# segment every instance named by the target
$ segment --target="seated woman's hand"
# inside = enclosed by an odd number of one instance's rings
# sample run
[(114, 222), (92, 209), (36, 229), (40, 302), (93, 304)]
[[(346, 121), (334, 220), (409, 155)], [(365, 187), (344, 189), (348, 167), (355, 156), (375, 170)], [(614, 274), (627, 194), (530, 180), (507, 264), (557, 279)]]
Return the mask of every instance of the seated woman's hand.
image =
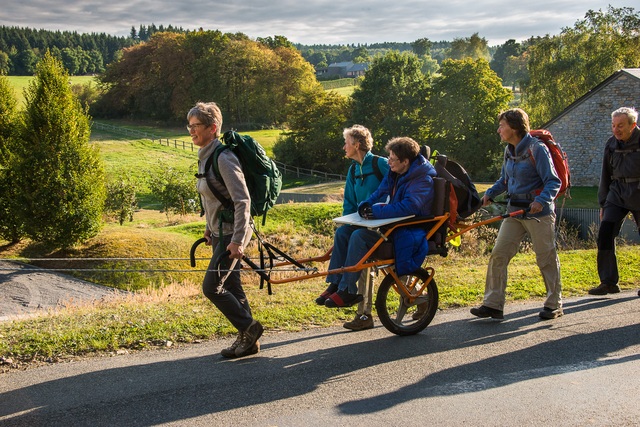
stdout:
[(374, 219), (372, 208), (370, 204), (368, 203), (364, 202), (359, 205), (358, 209), (358, 213), (362, 218), (369, 219)]

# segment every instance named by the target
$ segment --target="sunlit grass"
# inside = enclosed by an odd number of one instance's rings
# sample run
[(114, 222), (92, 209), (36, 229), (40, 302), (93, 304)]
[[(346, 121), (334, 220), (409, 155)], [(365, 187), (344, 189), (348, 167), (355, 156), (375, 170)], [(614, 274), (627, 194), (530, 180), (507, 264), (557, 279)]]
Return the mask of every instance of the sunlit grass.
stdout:
[[(6, 76), (9, 82), (14, 91), (14, 94), (20, 108), (24, 107), (24, 90), (28, 87), (29, 83), (35, 77), (31, 76)], [(91, 82), (95, 85), (97, 84), (96, 80), (94, 76), (70, 76), (69, 80), (71, 84), (86, 84)]]

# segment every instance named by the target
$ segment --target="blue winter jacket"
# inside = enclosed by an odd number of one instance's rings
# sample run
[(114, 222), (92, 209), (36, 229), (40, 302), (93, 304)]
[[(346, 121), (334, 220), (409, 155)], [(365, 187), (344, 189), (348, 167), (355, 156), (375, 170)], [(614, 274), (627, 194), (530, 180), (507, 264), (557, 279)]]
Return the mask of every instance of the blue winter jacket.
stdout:
[[(379, 186), (381, 182), (375, 174), (373, 168), (374, 155), (369, 150), (365, 155), (361, 164), (354, 160), (348, 172), (344, 192), (343, 211), (343, 215), (346, 215), (357, 212), (358, 204), (367, 199)], [(383, 178), (389, 172), (388, 159), (381, 156), (378, 160), (378, 166)]]
[[(410, 215), (423, 216), (431, 215), (431, 211), (434, 195), (433, 177), (437, 175), (435, 169), (422, 155), (418, 155), (405, 174), (399, 175), (392, 171), (387, 174), (378, 188), (364, 203), (371, 204), (374, 218), (392, 218)], [(402, 275), (412, 273), (421, 267), (428, 252), (428, 243), (426, 239), (426, 230), (419, 227), (400, 227), (393, 232), (391, 236), (394, 246), (397, 274)]]
[(491, 199), (505, 192), (509, 194), (509, 211), (514, 211), (527, 206), (535, 200), (543, 206), (543, 211), (531, 216), (539, 217), (549, 215), (554, 209), (554, 200), (560, 190), (561, 182), (557, 175), (548, 149), (543, 142), (527, 133), (521, 141), (515, 146), (508, 144), (506, 150), (500, 178), (484, 193)]

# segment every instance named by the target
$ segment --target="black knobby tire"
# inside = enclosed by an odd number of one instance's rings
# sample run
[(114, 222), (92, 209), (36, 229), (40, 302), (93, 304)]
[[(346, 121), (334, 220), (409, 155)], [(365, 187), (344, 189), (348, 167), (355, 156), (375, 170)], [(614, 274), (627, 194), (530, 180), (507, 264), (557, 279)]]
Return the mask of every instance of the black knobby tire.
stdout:
[[(401, 336), (414, 335), (426, 328), (435, 316), (438, 306), (438, 290), (434, 279), (430, 281), (426, 289), (422, 293), (420, 299), (411, 304), (394, 288), (395, 282), (391, 275), (387, 275), (379, 286), (375, 305), (379, 319), (386, 329), (393, 333)], [(429, 277), (429, 272), (422, 268), (409, 275), (399, 277), (406, 283), (410, 283), (415, 280), (417, 281), (416, 288), (420, 288)]]

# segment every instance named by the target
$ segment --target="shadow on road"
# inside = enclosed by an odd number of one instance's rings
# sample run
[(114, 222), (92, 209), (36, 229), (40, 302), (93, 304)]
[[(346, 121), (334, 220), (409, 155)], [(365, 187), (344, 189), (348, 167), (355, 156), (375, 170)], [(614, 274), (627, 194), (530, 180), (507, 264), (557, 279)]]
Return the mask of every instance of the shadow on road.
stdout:
[[(357, 370), (424, 355), (438, 356), (452, 350), (463, 349), (473, 352), (476, 346), (500, 343), (512, 337), (554, 327), (553, 322), (536, 321), (537, 310), (526, 309), (507, 316), (507, 321), (499, 323), (466, 319), (434, 324), (418, 335), (407, 337), (390, 336), (354, 344), (333, 346), (287, 357), (268, 357), (271, 348), (301, 344), (299, 339), (264, 345), (260, 356), (230, 361), (221, 359), (218, 355), (110, 369), (37, 384), (0, 395), (0, 425), (3, 417), (9, 418), (11, 425), (62, 425), (68, 422), (71, 413), (94, 419), (93, 425), (134, 425), (151, 426), (300, 396), (315, 390), (321, 385), (354, 374)], [(640, 344), (638, 324), (606, 329), (591, 333), (558, 334), (559, 338), (513, 352), (435, 371), (431, 365), (421, 380), (391, 392), (364, 399), (344, 402), (337, 409), (345, 414), (371, 413), (426, 396), (447, 395), (473, 392), (572, 370), (587, 370), (600, 366), (622, 363), (640, 358), (636, 355), (615, 359), (608, 356), (627, 347)], [(584, 299), (565, 305), (566, 316), (629, 301), (632, 297), (612, 299)], [(302, 339), (335, 341), (336, 334), (326, 334)]]

